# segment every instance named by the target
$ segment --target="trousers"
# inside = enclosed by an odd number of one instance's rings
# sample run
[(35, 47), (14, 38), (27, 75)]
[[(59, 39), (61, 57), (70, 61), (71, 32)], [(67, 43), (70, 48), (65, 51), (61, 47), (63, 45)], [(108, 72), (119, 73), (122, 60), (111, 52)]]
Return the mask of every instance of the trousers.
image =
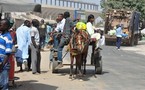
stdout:
[(40, 44), (42, 50), (45, 46), (45, 36), (41, 36), (40, 39)]
[(120, 49), (122, 38), (121, 37), (117, 37), (116, 44), (117, 48)]
[(8, 70), (2, 70), (4, 71), (0, 72), (0, 90), (8, 90), (8, 79), (9, 81), (8, 77), (9, 78), (8, 74)]
[[(67, 45), (70, 39), (70, 38), (69, 34), (67, 37), (67, 35), (65, 36), (61, 36), (61, 38), (59, 40), (56, 36), (52, 37), (54, 38), (54, 50), (55, 48), (58, 52), (57, 56), (58, 60), (58, 61), (62, 62), (62, 52), (65, 45)], [(51, 59), (50, 57), (50, 61), (53, 56), (51, 55), (53, 55), (51, 51), (50, 55)]]
[(40, 48), (35, 48), (32, 44), (31, 46), (31, 56), (32, 68), (32, 72), (40, 72), (41, 71), (40, 68), (41, 56), (40, 52)]

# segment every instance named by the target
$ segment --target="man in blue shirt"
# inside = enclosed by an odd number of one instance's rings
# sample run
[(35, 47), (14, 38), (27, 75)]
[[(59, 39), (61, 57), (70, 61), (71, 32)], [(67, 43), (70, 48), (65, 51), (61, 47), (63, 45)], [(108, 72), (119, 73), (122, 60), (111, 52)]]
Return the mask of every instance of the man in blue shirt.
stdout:
[(12, 42), (12, 38), (8, 30), (10, 29), (10, 24), (9, 20), (5, 19), (2, 19), (0, 22), (0, 34), (1, 32), (0, 37), (0, 90), (8, 90), (8, 77), (9, 79), (8, 75), (8, 71), (10, 67), (9, 63), (9, 59), (8, 61), (10, 55), (12, 51), (12, 44), (13, 46)]
[(121, 25), (117, 25), (116, 28), (117, 26), (116, 33), (116, 38), (117, 36), (116, 45), (117, 49), (120, 50), (121, 43), (122, 37), (122, 29)]
[(48, 43), (48, 42), (50, 38), (50, 34), (52, 31), (53, 30), (49, 23), (47, 23), (47, 30), (45, 42), (47, 46), (48, 45), (47, 47), (49, 47), (50, 43)]

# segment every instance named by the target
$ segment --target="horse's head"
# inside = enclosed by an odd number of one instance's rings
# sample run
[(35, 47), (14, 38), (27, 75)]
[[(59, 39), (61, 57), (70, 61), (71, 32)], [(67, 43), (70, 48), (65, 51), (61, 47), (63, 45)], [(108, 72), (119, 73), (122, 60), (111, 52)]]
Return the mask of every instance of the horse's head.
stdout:
[(70, 40), (71, 48), (70, 46), (71, 51), (76, 53), (79, 54), (83, 52), (85, 45), (85, 38), (82, 33), (82, 31), (78, 30), (76, 30), (72, 36), (71, 41)]
[(76, 47), (79, 52), (82, 52), (84, 47), (84, 43), (83, 40), (84, 42), (83, 38), (84, 39), (80, 32), (75, 36)]

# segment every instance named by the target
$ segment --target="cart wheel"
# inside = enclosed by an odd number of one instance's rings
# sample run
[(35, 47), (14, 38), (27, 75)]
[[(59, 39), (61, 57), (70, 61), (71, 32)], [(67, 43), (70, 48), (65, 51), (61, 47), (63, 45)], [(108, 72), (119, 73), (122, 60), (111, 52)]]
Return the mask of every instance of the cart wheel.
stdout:
[(102, 74), (102, 56), (101, 56), (99, 61), (99, 65), (96, 65), (95, 69), (96, 67), (95, 71), (96, 69), (96, 74)]
[(58, 65), (58, 64), (57, 60), (53, 59), (52, 64), (52, 73), (57, 73), (58, 71), (59, 70), (55, 69)]
[(110, 45), (109, 41), (105, 41), (105, 45)]

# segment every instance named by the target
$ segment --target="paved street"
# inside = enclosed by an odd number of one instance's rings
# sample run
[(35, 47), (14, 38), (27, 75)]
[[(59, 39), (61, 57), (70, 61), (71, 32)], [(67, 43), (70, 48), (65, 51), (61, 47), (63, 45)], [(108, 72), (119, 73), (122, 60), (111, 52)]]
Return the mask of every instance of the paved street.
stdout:
[[(42, 62), (41, 64), (42, 74), (38, 75), (32, 75), (32, 72), (15, 73), (15, 76), (21, 78), (16, 81), (16, 83), (18, 87), (14, 89), (14, 88), (9, 89), (12, 90), (145, 90), (145, 42), (139, 42), (141, 43), (137, 46), (131, 47), (127, 47), (123, 46), (120, 51), (116, 50), (116, 46), (104, 46), (103, 49), (102, 53), (103, 59), (103, 74), (101, 75), (97, 75), (97, 79), (96, 76), (95, 78), (93, 73), (94, 67), (92, 66), (87, 66), (87, 74), (83, 79), (83, 81), (79, 81), (78, 79), (75, 79), (71, 81), (67, 78), (69, 78), (69, 68), (68, 66), (64, 66), (57, 74), (52, 74), (50, 69), (49, 68), (49, 60), (48, 62), (49, 55), (49, 51), (47, 50), (44, 52), (42, 52)], [(65, 63), (69, 63), (69, 56), (67, 53), (67, 55), (64, 59)], [(91, 50), (88, 56), (88, 62), (86, 63), (90, 63), (90, 56)], [(17, 66), (16, 68), (16, 72), (18, 70)]]

